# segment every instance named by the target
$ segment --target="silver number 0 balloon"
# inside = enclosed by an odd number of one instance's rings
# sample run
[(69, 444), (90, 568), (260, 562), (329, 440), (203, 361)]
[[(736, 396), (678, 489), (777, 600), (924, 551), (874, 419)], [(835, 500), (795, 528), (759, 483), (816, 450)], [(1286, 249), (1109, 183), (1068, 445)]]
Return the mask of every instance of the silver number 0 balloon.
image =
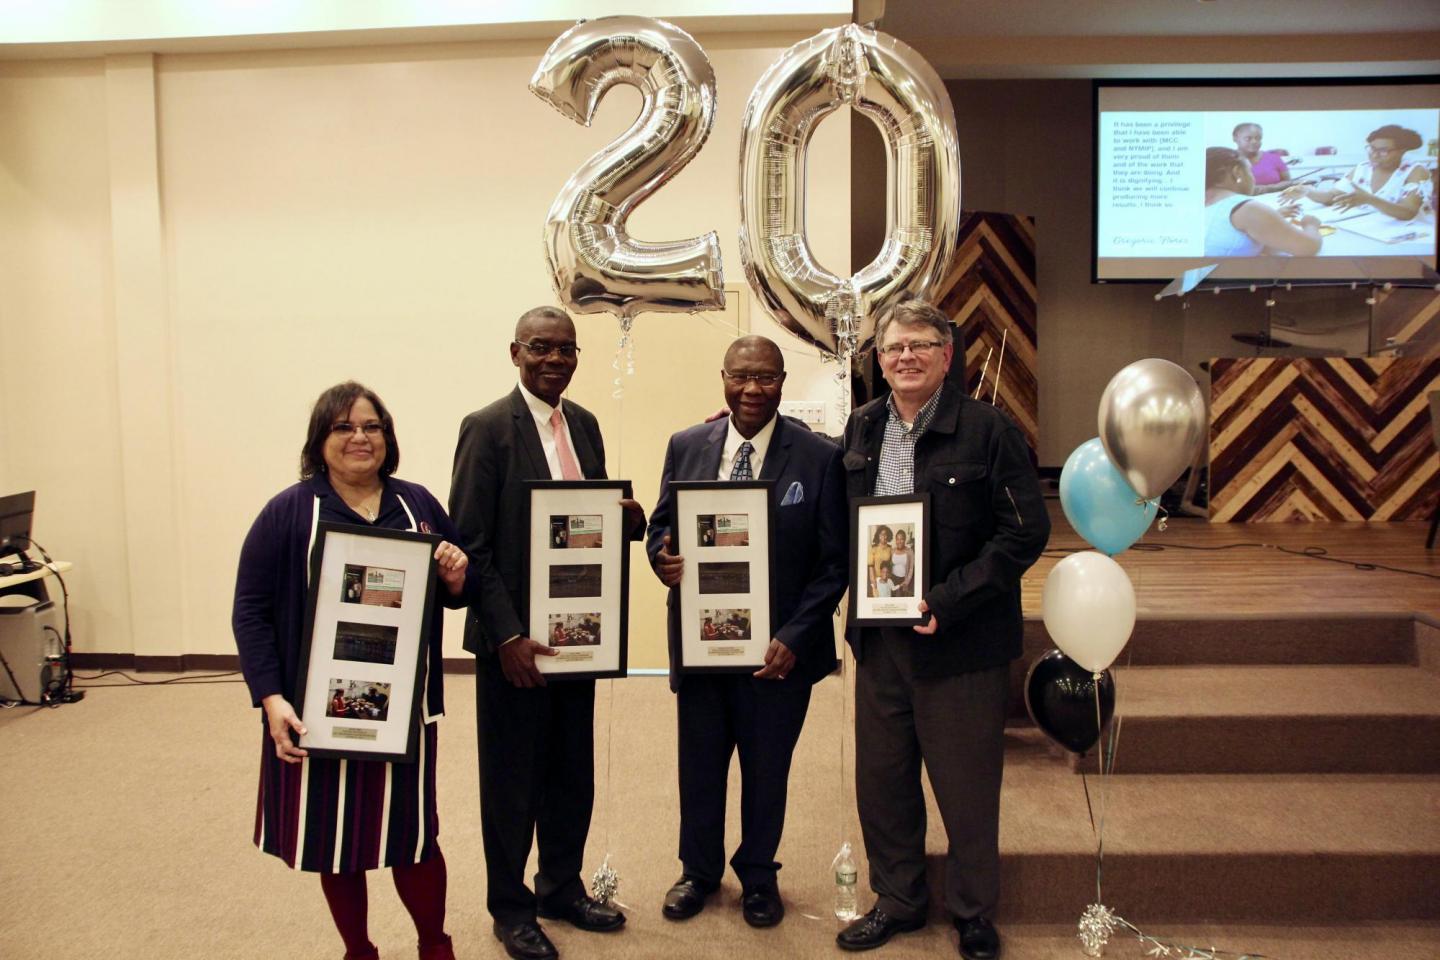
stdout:
[(532, 78), (529, 89), (570, 119), (588, 126), (602, 97), (617, 83), (631, 84), (641, 90), (643, 106), (632, 128), (581, 166), (559, 192), (546, 218), (545, 245), (554, 283), (564, 305), (578, 313), (613, 311), (625, 322), (641, 311), (694, 311), (724, 307), (723, 274), (718, 238), (713, 231), (698, 238), (666, 242), (637, 241), (627, 233), (628, 214), (696, 156), (712, 128), (716, 99), (716, 82), (712, 66), (693, 37), (672, 24), (646, 17), (616, 16), (581, 22), (564, 32), (549, 48)]
[[(960, 160), (953, 108), (942, 80), (917, 52), (890, 36), (852, 24), (827, 30), (788, 49), (767, 71), (751, 94), (743, 120), (741, 146), (741, 250), (747, 279), (764, 306), (789, 332), (839, 357), (865, 349), (873, 342), (875, 321), (886, 308), (907, 294), (926, 296), (948, 267), (958, 238)], [(884, 134), (890, 162), (887, 237), (877, 258), (847, 279), (833, 274), (815, 261), (805, 235), (804, 160), (813, 129), (824, 116), (849, 104), (875, 121)]]

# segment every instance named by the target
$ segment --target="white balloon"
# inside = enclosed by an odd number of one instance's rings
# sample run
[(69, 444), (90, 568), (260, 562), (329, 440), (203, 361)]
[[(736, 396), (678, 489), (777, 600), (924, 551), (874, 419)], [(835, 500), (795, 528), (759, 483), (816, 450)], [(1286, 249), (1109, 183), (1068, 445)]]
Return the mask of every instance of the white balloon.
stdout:
[(1086, 669), (1098, 673), (1108, 668), (1128, 642), (1136, 620), (1136, 600), (1133, 587), (1123, 568), (1111, 558), (1093, 550), (1070, 555), (1057, 564), (1046, 579), (1042, 594), (1043, 621), (1053, 641), (1066, 655)]

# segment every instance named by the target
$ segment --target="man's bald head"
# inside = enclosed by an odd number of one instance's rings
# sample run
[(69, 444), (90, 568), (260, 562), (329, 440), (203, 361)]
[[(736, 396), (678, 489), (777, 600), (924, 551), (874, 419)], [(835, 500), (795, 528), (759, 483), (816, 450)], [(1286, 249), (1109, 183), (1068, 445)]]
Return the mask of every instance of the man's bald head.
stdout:
[(784, 373), (784, 363), (783, 354), (777, 344), (764, 336), (752, 334), (736, 339), (727, 350), (723, 362), (726, 370), (731, 369), (732, 361), (736, 361), (742, 355), (750, 360), (773, 362), (773, 373)]

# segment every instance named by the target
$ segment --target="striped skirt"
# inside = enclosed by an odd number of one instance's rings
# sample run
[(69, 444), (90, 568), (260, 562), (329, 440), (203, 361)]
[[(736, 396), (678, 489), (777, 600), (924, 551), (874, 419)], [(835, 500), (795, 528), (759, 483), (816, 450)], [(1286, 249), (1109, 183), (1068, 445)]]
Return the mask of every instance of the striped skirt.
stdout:
[(291, 868), (322, 873), (347, 873), (421, 862), (439, 852), (435, 765), (437, 746), (436, 723), (423, 724), (421, 744), (415, 763), (308, 758), (294, 765), (277, 758), (273, 742), (262, 726), (262, 753), (254, 841), (263, 851), (283, 859)]

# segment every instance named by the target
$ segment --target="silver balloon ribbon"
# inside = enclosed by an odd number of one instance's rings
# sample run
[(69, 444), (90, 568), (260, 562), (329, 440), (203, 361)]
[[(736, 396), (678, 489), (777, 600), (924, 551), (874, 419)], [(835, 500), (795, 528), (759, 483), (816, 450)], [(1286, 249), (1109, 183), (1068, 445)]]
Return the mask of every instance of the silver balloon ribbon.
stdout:
[[(612, 398), (619, 400), (624, 397), (623, 376), (633, 376), (635, 372), (634, 355), (635, 347), (633, 335), (633, 317), (621, 316), (619, 320), (620, 334), (611, 366), (617, 372), (613, 382)], [(622, 357), (625, 364), (622, 370)]]
[(1091, 957), (1103, 957), (1103, 949), (1112, 934), (1122, 928), (1137, 938), (1148, 957), (1169, 958), (1176, 960), (1221, 960), (1232, 956), (1240, 960), (1268, 960), (1267, 955), (1251, 951), (1237, 952), (1214, 947), (1186, 944), (1149, 935), (1127, 920), (1101, 904), (1091, 904), (1082, 915), (1077, 936), (1081, 939), (1083, 953)]
[(610, 854), (607, 852), (601, 865), (593, 874), (591, 884), (592, 897), (600, 902), (608, 904), (613, 901), (619, 887), (619, 875), (610, 865)]
[(1077, 935), (1081, 942), (1084, 954), (1089, 957), (1103, 957), (1104, 950), (1117, 926), (1116, 918), (1112, 911), (1101, 903), (1092, 903), (1086, 908), (1079, 921), (1079, 931)]

